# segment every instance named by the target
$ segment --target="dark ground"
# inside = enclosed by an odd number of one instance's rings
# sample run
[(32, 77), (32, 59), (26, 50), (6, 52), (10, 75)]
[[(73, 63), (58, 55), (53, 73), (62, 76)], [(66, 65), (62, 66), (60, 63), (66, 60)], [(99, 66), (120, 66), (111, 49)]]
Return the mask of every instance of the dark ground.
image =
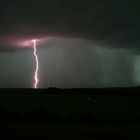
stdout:
[(140, 88), (138, 87), (136, 88), (123, 88), (101, 89), (70, 89), (64, 90), (55, 88), (32, 90), (34, 89), (0, 89), (0, 139), (12, 139), (12, 138), (20, 140), (25, 139), (35, 140), (54, 139), (68, 140), (72, 139), (91, 140), (97, 140), (101, 139), (114, 140), (122, 139), (129, 140), (129, 139), (136, 140), (134, 139), (140, 140)]

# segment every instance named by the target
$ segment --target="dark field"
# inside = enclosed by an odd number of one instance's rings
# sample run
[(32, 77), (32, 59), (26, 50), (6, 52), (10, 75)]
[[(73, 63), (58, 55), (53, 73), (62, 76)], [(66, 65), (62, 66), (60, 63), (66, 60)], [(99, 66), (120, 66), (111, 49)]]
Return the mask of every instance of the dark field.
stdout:
[(16, 139), (36, 139), (40, 140), (45, 139), (64, 139), (66, 140), (75, 139), (87, 140), (92, 139), (94, 140), (103, 139), (111, 140), (124, 139), (126, 140), (133, 139), (131, 140), (140, 139), (140, 88), (124, 88), (102, 89), (94, 90), (96, 89), (70, 89), (64, 90), (53, 88), (48, 89), (42, 89), (37, 90), (27, 89), (1, 89), (0, 92), (0, 139), (9, 139), (8, 137)]

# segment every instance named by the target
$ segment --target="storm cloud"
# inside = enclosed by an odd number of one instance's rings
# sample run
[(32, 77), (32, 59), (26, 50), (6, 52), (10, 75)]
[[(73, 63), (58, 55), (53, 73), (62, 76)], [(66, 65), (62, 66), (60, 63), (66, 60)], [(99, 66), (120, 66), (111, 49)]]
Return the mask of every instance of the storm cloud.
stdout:
[(139, 14), (140, 14), (139, 3), (134, 2), (127, 0), (118, 1), (106, 0), (107, 1), (102, 0), (82, 1), (78, 2), (74, 1), (70, 1), (70, 2), (62, 0), (59, 1), (55, 0), (48, 1), (44, 0), (39, 1), (31, 0), (27, 2), (20, 0), (16, 0), (12, 1), (1, 1), (0, 6), (1, 11), (0, 12), (0, 20), (1, 18), (0, 27), (0, 40), (1, 44), (7, 44), (9, 45), (18, 40), (23, 39), (45, 37), (51, 36), (72, 37), (77, 37), (89, 39), (103, 46), (115, 47), (134, 48), (139, 49), (139, 42), (140, 26), (139, 28), (140, 23)]
[(32, 87), (33, 74), (34, 68), (34, 59), (32, 53), (32, 48), (28, 42), (35, 38), (41, 40), (37, 43), (38, 54), (40, 62), (40, 66), (39, 77), (40, 75), (39, 87), (43, 88), (52, 86), (61, 87), (97, 87), (130, 86), (139, 85), (140, 81), (139, 71), (140, 65), (139, 55), (140, 49), (140, 43), (139, 39), (140, 29), (140, 22), (139, 15), (140, 13), (139, 4), (128, 0), (117, 1), (107, 0), (98, 0), (74, 2), (70, 1), (70, 2), (62, 0), (59, 1), (55, 0), (48, 1), (44, 0), (41, 1), (31, 0), (27, 2), (19, 0), (9, 1), (4, 0), (0, 2), (0, 65), (2, 66), (0, 76), (0, 87)]

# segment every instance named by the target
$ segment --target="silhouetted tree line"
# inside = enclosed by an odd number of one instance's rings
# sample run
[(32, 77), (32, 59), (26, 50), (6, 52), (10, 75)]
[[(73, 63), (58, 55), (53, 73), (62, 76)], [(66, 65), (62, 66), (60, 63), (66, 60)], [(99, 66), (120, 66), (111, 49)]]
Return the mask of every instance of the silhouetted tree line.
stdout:
[(138, 86), (136, 87), (119, 87), (103, 88), (79, 88), (63, 89), (54, 87), (50, 87), (45, 89), (32, 89), (26, 88), (28, 89), (24, 88), (12, 88), (0, 89), (0, 93), (9, 93), (20, 94), (18, 93), (23, 94), (41, 94), (39, 95), (44, 94), (81, 94), (79, 95), (84, 94), (84, 95), (87, 94), (96, 94), (101, 95), (99, 94), (108, 95), (121, 95), (119, 96), (128, 95), (132, 96), (135, 95), (139, 95), (140, 87)]
[(135, 95), (139, 95), (140, 87), (121, 87), (105, 88), (78, 88), (64, 89), (53, 87), (51, 87), (46, 89), (40, 90), (40, 93), (61, 94), (71, 94), (69, 95), (74, 94), (74, 95), (76, 94), (85, 95), (90, 94), (105, 95), (110, 95), (114, 96), (115, 95), (126, 96), (130, 95), (131, 96)]

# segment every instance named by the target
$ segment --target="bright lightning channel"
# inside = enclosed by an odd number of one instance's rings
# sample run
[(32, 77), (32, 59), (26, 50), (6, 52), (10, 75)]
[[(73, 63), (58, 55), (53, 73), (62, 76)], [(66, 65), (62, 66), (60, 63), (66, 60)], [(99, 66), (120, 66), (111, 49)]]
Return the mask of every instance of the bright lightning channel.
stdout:
[(37, 41), (35, 38), (33, 41), (32, 39), (34, 51), (34, 55), (36, 63), (35, 71), (34, 76), (34, 88), (36, 89), (39, 87), (37, 86), (39, 81), (38, 78), (39, 64), (38, 56), (37, 55), (37, 51), (36, 47)]

